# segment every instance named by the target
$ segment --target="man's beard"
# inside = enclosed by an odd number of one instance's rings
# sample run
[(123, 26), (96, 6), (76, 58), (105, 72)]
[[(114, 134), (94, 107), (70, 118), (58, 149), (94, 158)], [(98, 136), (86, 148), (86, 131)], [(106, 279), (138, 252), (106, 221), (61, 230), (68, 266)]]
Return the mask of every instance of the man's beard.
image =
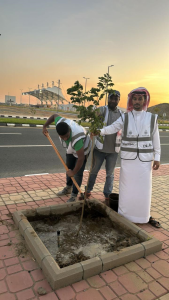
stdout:
[(117, 106), (117, 104), (112, 104), (108, 103), (108, 108), (112, 110), (116, 110), (115, 109)]
[(132, 107), (136, 110), (140, 110), (141, 106), (139, 105), (135, 105)]

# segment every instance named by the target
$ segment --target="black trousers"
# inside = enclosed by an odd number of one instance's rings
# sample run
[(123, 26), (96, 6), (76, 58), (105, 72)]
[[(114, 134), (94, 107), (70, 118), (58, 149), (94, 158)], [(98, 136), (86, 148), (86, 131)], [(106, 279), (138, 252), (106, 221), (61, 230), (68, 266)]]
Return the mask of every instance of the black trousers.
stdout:
[[(85, 158), (83, 164), (81, 168), (74, 176), (74, 178), (79, 186), (80, 187), (82, 183), (83, 178), (83, 174), (85, 167), (87, 159), (85, 155)], [(73, 170), (76, 164), (78, 158), (74, 157), (73, 154), (66, 154), (66, 164), (68, 168), (69, 169)], [(66, 174), (66, 182), (67, 186), (72, 186), (73, 184), (73, 188), (72, 193), (76, 195), (78, 194), (78, 191), (76, 187), (73, 183), (72, 179), (68, 176)]]

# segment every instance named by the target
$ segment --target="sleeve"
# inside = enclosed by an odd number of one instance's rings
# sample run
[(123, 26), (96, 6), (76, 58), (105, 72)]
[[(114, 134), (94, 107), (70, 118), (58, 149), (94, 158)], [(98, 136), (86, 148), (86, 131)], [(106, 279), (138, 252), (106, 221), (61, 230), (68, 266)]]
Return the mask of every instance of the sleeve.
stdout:
[(159, 131), (158, 127), (158, 123), (156, 123), (153, 135), (153, 140), (154, 156), (154, 160), (156, 161), (160, 161), (161, 150), (160, 141)]
[(105, 106), (103, 106), (99, 107), (99, 109), (100, 115), (104, 115), (105, 110)]
[(55, 118), (55, 125), (57, 125), (57, 123), (62, 117), (59, 116)]
[(81, 149), (84, 145), (83, 139), (81, 139), (75, 143), (74, 147), (75, 151), (77, 151)]
[(113, 134), (117, 132), (121, 129), (123, 129), (124, 119), (124, 115), (123, 113), (121, 118), (121, 116), (114, 122), (112, 124), (101, 129), (100, 133), (102, 136), (107, 135)]

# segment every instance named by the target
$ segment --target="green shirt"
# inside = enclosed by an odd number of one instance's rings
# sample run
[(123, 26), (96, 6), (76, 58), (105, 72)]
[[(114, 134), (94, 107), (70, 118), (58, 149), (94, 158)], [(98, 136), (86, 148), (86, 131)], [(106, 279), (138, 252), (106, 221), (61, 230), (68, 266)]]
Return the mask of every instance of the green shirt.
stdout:
[[(78, 151), (79, 150), (84, 146), (83, 139), (81, 139), (75, 143), (74, 147), (75, 151)], [(68, 146), (72, 138), (72, 133), (71, 131), (69, 139), (65, 141), (66, 145)], [(62, 117), (59, 116), (55, 118), (55, 124), (56, 126), (58, 122)]]

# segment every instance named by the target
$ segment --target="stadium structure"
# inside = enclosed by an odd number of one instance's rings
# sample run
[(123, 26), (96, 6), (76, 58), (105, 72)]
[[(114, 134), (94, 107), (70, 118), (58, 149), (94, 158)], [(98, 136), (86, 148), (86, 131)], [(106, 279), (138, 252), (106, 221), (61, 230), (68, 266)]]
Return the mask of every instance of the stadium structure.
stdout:
[[(47, 105), (50, 103), (52, 106), (57, 104), (57, 106), (61, 105), (62, 104), (71, 103), (67, 100), (66, 100), (62, 93), (62, 91), (60, 87), (60, 79), (58, 82), (58, 86), (56, 86), (54, 85), (54, 81), (52, 81), (52, 87), (49, 87), (47, 82), (47, 87), (45, 88), (43, 83), (41, 88), (40, 89), (38, 84), (38, 89), (30, 90), (22, 93), (22, 95), (27, 95), (32, 96), (40, 100), (41, 101), (41, 105)], [(30, 96), (29, 98), (29, 106), (30, 104)]]

